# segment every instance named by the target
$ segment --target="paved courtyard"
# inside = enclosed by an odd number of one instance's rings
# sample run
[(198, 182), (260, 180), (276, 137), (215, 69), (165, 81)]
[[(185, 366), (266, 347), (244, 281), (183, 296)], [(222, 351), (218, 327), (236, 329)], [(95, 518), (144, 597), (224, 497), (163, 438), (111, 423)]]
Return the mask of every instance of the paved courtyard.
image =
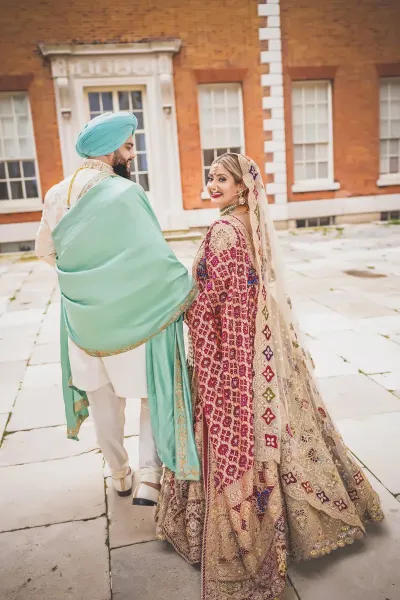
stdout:
[[(0, 438), (4, 435), (0, 452), (0, 599), (7, 600), (198, 600), (200, 596), (199, 570), (189, 566), (166, 545), (155, 540), (152, 508), (132, 507), (130, 498), (119, 498), (109, 486), (109, 472), (100, 453), (90, 420), (83, 426), (79, 443), (66, 439), (60, 383), (58, 336), (59, 298), (53, 269), (29, 257), (0, 257)], [(281, 234), (295, 306), (316, 365), (316, 372), (327, 404), (345, 439), (380, 495), (387, 518), (383, 525), (371, 527), (367, 538), (329, 557), (291, 567), (287, 600), (399, 600), (400, 594), (400, 226), (371, 224), (319, 230), (298, 230)], [(139, 403), (133, 398), (127, 404), (126, 444), (133, 468), (137, 470)], [(171, 243), (178, 256), (189, 266), (198, 246), (194, 241)]]

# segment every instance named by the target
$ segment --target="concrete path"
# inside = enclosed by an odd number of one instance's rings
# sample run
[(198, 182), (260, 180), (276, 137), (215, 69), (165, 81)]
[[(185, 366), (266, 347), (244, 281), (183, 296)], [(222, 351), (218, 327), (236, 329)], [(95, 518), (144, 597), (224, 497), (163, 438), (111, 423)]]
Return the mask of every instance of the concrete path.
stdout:
[[(59, 295), (53, 270), (30, 257), (0, 257), (0, 437), (4, 437), (0, 451), (0, 600), (199, 600), (199, 570), (189, 566), (164, 544), (155, 540), (153, 510), (132, 507), (129, 499), (120, 499), (109, 486), (109, 473), (98, 447), (90, 419), (83, 427), (79, 444), (66, 439), (61, 395), (58, 338)], [(347, 443), (380, 494), (388, 518), (382, 526), (371, 528), (366, 540), (338, 552), (333, 556), (292, 567), (286, 600), (399, 600), (400, 588), (400, 227), (378, 224), (311, 231), (298, 230), (281, 234), (295, 307), (316, 364), (316, 372), (327, 403)], [(131, 399), (127, 407), (126, 444), (133, 468), (137, 468), (139, 421), (138, 401)], [(198, 248), (194, 241), (170, 243), (178, 255), (189, 267)]]

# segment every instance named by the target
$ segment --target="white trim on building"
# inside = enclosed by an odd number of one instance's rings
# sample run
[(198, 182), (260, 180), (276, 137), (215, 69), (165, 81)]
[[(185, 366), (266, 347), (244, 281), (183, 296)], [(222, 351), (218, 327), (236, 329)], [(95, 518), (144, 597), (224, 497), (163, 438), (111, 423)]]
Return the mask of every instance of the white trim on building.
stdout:
[(267, 18), (267, 27), (259, 27), (259, 41), (268, 40), (268, 51), (261, 51), (261, 63), (269, 66), (269, 73), (261, 76), (261, 84), (265, 93), (263, 100), (263, 108), (271, 111), (271, 119), (264, 119), (264, 131), (271, 131), (272, 141), (265, 141), (265, 153), (273, 153), (273, 160), (265, 165), (265, 173), (274, 176), (274, 182), (267, 183), (266, 188), (268, 196), (273, 196), (275, 204), (287, 204), (285, 128), (284, 109), (282, 47), (281, 43), (280, 0), (266, 0), (266, 2), (258, 5), (258, 16)]
[(149, 160), (151, 171), (158, 176), (153, 178), (149, 197), (163, 229), (185, 229), (187, 226), (183, 207), (173, 77), (172, 56), (180, 50), (181, 40), (160, 41), (126, 44), (112, 44), (80, 45), (68, 44), (40, 45), (42, 55), (50, 59), (54, 82), (61, 149), (65, 177), (75, 171), (81, 164), (81, 160), (75, 151), (75, 143), (77, 136), (88, 120), (86, 101), (86, 94), (90, 89), (109, 88), (142, 88), (146, 91), (148, 122), (148, 134), (149, 146), (152, 150)]

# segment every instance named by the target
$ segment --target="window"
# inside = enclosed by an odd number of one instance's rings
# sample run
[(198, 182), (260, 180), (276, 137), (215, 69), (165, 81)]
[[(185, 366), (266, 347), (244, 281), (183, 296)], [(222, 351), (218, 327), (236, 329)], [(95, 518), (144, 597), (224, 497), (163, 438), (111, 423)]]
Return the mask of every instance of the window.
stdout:
[(211, 163), (219, 156), (227, 152), (244, 153), (244, 139), (242, 93), (240, 84), (207, 84), (199, 86), (199, 102), (200, 126), (204, 181), (206, 185)]
[(132, 180), (140, 184), (146, 192), (150, 190), (147, 140), (145, 128), (145, 115), (143, 93), (141, 90), (123, 89), (115, 90), (88, 91), (88, 96), (89, 110), (91, 119), (105, 112), (112, 111), (126, 111), (133, 112), (138, 120), (138, 126), (135, 137), (136, 160), (132, 161), (131, 172)]
[(310, 81), (293, 83), (292, 94), (293, 128), (294, 162), (294, 180), (293, 191), (305, 191), (338, 189), (339, 185), (334, 182), (333, 169), (333, 159), (331, 82), (327, 81)]
[(317, 227), (321, 227), (333, 225), (335, 224), (335, 216), (327, 216), (325, 217), (321, 217), (302, 219), (296, 220), (296, 228)]
[(380, 87), (380, 178), (377, 185), (389, 185), (392, 183), (400, 183), (400, 79), (393, 78), (381, 80)]
[(39, 195), (34, 139), (27, 94), (14, 93), (16, 94), (0, 94), (0, 201), (15, 200), (38, 199)]

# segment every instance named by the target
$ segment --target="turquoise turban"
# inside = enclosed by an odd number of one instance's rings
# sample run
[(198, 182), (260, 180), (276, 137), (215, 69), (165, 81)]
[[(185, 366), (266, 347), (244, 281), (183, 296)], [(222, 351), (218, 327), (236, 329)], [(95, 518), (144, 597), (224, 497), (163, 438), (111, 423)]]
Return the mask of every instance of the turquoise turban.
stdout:
[(79, 135), (76, 145), (76, 150), (79, 155), (84, 158), (100, 156), (110, 154), (119, 148), (137, 130), (137, 119), (133, 113), (125, 112), (119, 112), (113, 113), (109, 112), (100, 115), (91, 120), (85, 127)]

